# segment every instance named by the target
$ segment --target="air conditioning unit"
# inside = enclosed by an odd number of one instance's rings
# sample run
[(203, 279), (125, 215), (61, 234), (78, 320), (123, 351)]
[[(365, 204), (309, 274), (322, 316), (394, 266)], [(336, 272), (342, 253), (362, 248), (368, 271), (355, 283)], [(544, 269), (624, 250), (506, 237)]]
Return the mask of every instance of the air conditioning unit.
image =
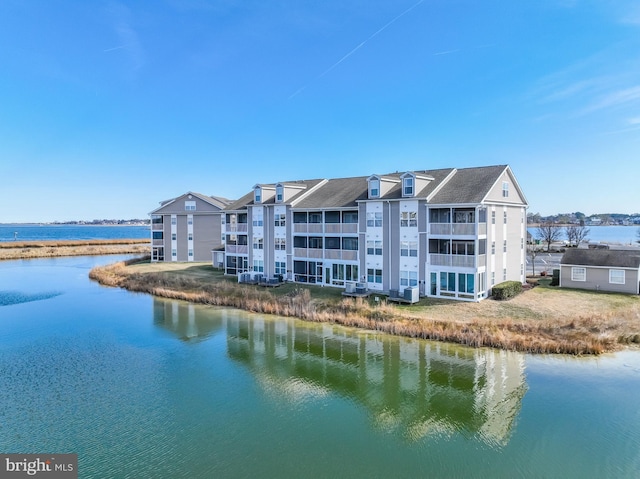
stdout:
[(356, 289), (356, 285), (353, 283), (346, 283), (345, 288), (345, 292), (350, 293), (354, 293)]

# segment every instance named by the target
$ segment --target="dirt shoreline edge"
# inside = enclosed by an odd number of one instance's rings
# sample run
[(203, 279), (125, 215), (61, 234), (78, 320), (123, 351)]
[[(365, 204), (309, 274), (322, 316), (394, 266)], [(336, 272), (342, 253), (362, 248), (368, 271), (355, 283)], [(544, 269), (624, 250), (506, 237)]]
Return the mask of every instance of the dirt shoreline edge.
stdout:
[[(186, 269), (170, 272), (146, 272), (139, 268), (134, 260), (95, 268), (90, 273), (90, 278), (102, 284), (171, 299), (183, 300), (196, 303), (237, 308), (252, 312), (293, 317), (307, 321), (332, 323), (408, 337), (442, 341), (474, 347), (488, 347), (529, 353), (546, 354), (595, 355), (636, 346), (640, 341), (640, 299), (632, 304), (634, 308), (621, 310), (619, 315), (602, 317), (582, 314), (556, 320), (532, 318), (488, 317), (459, 321), (440, 316), (437, 309), (425, 306), (423, 311), (416, 311), (390, 304), (373, 305), (362, 299), (346, 298), (332, 301), (315, 298), (308, 287), (293, 284), (289, 293), (278, 295), (264, 288), (237, 284), (226, 278), (210, 282), (195, 280)], [(464, 309), (466, 305), (454, 305)], [(633, 320), (627, 326), (627, 319)]]

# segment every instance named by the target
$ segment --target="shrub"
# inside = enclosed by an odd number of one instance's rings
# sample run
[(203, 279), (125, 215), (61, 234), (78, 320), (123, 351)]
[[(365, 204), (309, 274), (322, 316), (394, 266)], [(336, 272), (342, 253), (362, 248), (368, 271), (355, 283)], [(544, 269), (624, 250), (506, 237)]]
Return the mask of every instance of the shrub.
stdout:
[(492, 292), (494, 299), (499, 300), (507, 300), (512, 298), (516, 296), (522, 292), (522, 284), (517, 281), (507, 281), (496, 285), (492, 288)]

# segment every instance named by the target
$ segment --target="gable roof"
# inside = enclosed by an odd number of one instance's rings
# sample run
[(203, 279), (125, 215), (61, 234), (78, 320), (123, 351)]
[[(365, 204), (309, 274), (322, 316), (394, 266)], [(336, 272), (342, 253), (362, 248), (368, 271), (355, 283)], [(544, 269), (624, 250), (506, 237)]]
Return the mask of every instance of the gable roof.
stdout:
[(225, 198), (217, 196), (209, 196), (194, 192), (189, 191), (179, 196), (168, 200), (161, 201), (159, 207), (150, 212), (150, 214), (154, 214), (165, 207), (183, 198), (186, 198), (190, 196), (197, 198), (219, 209), (223, 209), (229, 205), (231, 201)]
[(640, 268), (640, 251), (622, 250), (601, 250), (576, 248), (567, 250), (564, 254), (561, 260), (561, 265), (613, 267), (626, 268), (632, 268), (636, 269)]
[[(504, 172), (509, 170), (508, 165), (496, 165), (461, 169), (449, 168), (429, 170), (419, 170), (343, 178), (306, 180), (255, 185), (272, 188), (277, 184), (303, 186), (307, 188), (287, 199), (286, 203), (295, 208), (307, 209), (320, 208), (356, 208), (359, 201), (368, 200), (368, 180), (374, 177), (394, 183), (386, 193), (375, 200), (396, 200), (403, 199), (401, 178), (408, 174), (414, 175), (418, 178), (428, 179), (427, 185), (418, 190), (413, 198), (420, 199), (428, 199), (429, 204), (481, 204)], [(253, 190), (224, 209), (233, 211), (243, 209), (253, 204), (254, 197)], [(261, 203), (267, 205), (275, 203), (275, 198), (271, 198)]]
[(435, 204), (469, 204), (482, 202), (498, 179), (506, 169), (508, 165), (496, 165), (491, 166), (457, 169), (441, 190), (440, 189), (429, 202)]

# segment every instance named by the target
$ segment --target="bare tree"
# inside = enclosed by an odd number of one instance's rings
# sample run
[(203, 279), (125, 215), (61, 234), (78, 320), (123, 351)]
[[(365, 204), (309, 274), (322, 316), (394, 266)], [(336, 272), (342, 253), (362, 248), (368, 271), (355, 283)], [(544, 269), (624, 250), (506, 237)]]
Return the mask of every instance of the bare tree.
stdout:
[(590, 231), (590, 229), (584, 226), (572, 225), (565, 227), (565, 234), (570, 245), (580, 246), (578, 245), (586, 239)]
[(549, 252), (551, 243), (560, 239), (562, 232), (561, 228), (554, 224), (549, 222), (546, 222), (537, 227), (537, 237), (547, 244), (547, 252)]

